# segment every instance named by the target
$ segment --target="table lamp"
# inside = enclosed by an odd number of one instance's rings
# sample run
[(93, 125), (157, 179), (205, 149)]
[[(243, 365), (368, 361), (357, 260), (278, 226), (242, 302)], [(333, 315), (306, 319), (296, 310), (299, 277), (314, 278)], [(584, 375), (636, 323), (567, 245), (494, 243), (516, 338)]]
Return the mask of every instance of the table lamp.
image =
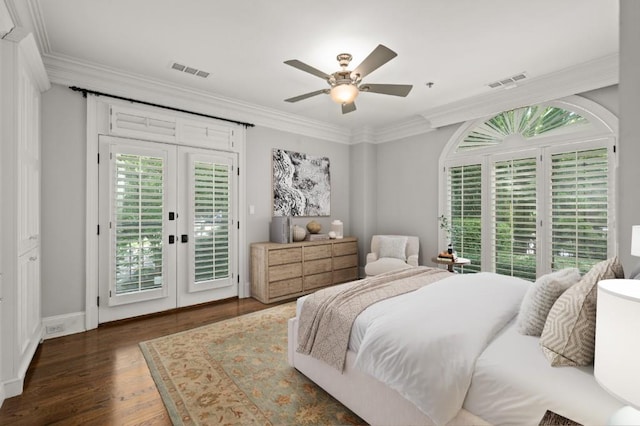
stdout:
[[(613, 414), (609, 420), (609, 425), (640, 425), (640, 376), (640, 280), (622, 279), (601, 280), (598, 284), (594, 373), (597, 383), (614, 396), (628, 405)], [(640, 239), (640, 226), (637, 232), (634, 225), (633, 236)], [(640, 241), (632, 245), (632, 253), (634, 247), (640, 251)]]

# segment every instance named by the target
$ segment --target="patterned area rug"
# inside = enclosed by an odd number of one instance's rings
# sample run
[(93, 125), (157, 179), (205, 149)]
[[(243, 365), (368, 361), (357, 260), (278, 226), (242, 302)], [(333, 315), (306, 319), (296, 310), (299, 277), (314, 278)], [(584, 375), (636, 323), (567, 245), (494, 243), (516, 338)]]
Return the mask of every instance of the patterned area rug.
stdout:
[(259, 424), (264, 425), (311, 425), (364, 424), (362, 420), (287, 363), (287, 320), (295, 315), (295, 303), (291, 303), (175, 334), (139, 343), (160, 394), (174, 424), (179, 425)]

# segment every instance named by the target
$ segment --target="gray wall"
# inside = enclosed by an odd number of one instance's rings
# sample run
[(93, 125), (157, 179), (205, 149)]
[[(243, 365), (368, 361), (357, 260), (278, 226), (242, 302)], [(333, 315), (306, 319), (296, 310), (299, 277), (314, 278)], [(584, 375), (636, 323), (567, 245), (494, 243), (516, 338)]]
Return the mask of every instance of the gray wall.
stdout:
[(638, 47), (640, 43), (640, 2), (633, 0), (621, 0), (620, 5), (620, 92), (619, 101), (620, 109), (619, 174), (620, 184), (618, 209), (619, 253), (627, 275), (640, 263), (638, 259), (630, 255), (630, 242), (631, 226), (640, 224), (640, 191), (638, 187), (640, 180), (640, 138), (638, 134), (638, 117), (640, 117), (640, 51)]
[(51, 89), (42, 95), (42, 207), (42, 246), (41, 263), (42, 291), (42, 316), (45, 317), (85, 311), (85, 255), (86, 145), (86, 102), (82, 96), (65, 87), (53, 85)]
[[(438, 213), (439, 157), (444, 147), (461, 124), (455, 124), (421, 135), (377, 145), (377, 164), (376, 168), (377, 186), (377, 222), (374, 233), (394, 233), (420, 236), (420, 264), (433, 265), (430, 259), (443, 248), (438, 246)], [(604, 107), (618, 116), (618, 86), (612, 86), (580, 94)], [(639, 167), (627, 166), (631, 168), (620, 175), (621, 180), (628, 180), (628, 174), (634, 174)]]
[[(42, 316), (47, 317), (85, 311), (85, 273), (86, 137), (86, 100), (79, 94), (63, 86), (53, 85), (51, 89), (43, 94), (42, 129), (43, 138), (42, 161)], [(332, 219), (341, 219), (344, 223), (344, 233), (351, 236), (350, 203), (350, 145), (333, 143), (265, 128), (249, 128), (247, 134), (245, 175), (247, 180), (247, 207), (252, 204), (256, 210), (252, 216), (247, 213), (247, 243), (269, 240), (268, 232), (271, 215), (271, 149), (279, 148), (329, 157), (332, 189), (331, 204), (331, 217), (317, 218), (327, 233)], [(293, 221), (304, 226), (311, 218), (301, 218)], [(240, 271), (242, 280), (248, 282), (249, 276), (248, 271)]]
[[(430, 259), (438, 250), (438, 160), (440, 152), (460, 125), (452, 125), (432, 132), (378, 145), (363, 143), (352, 146), (325, 141), (261, 127), (247, 129), (246, 175), (247, 181), (246, 206), (254, 206), (254, 215), (247, 214), (247, 243), (268, 240), (268, 226), (271, 215), (271, 149), (280, 148), (331, 158), (331, 217), (317, 219), (327, 231), (332, 219), (341, 219), (345, 225), (345, 234), (357, 236), (360, 240), (361, 265), (368, 250), (371, 235), (379, 233), (399, 233), (419, 236), (421, 245), (420, 264), (430, 264)], [(85, 215), (86, 103), (82, 96), (64, 87), (54, 85), (43, 97), (42, 202), (42, 249), (43, 317), (85, 311)], [(640, 66), (640, 55), (636, 54), (635, 62), (625, 68), (630, 95), (621, 90), (620, 99), (625, 98), (627, 126), (622, 119), (620, 150), (620, 191), (619, 214), (620, 256), (628, 271), (637, 261), (628, 255), (630, 248), (629, 233), (632, 224), (640, 224), (640, 198), (636, 186), (640, 179), (640, 169), (634, 161), (640, 157), (640, 144), (636, 143), (632, 124), (640, 112), (637, 101), (640, 96), (640, 87), (635, 77)], [(618, 110), (618, 87), (614, 86), (582, 94), (618, 114)], [(293, 221), (304, 226), (311, 218), (300, 218)], [(248, 271), (240, 272), (248, 278)]]
[(344, 235), (351, 235), (349, 190), (350, 186), (350, 177), (349, 168), (350, 158), (349, 145), (329, 142), (262, 127), (254, 127), (247, 130), (246, 168), (247, 190), (247, 208), (253, 204), (256, 213), (247, 216), (248, 222), (247, 227), (248, 243), (269, 240), (269, 224), (272, 213), (272, 174), (271, 167), (272, 149), (276, 148), (305, 153), (311, 155), (328, 157), (330, 161), (331, 197), (331, 217), (311, 217), (294, 218), (293, 223), (304, 226), (313, 219), (322, 225), (322, 232), (329, 232), (331, 220), (340, 219), (344, 224)]

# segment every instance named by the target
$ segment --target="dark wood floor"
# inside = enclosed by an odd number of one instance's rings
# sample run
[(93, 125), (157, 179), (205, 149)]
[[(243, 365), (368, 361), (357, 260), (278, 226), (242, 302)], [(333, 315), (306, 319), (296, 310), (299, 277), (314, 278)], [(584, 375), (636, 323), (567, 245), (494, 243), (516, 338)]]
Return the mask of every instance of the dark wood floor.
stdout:
[(88, 424), (95, 425), (170, 425), (171, 423), (139, 347), (139, 342), (193, 328), (202, 325), (270, 307), (250, 298), (230, 300), (157, 315), (109, 324), (87, 332), (43, 341), (38, 349), (26, 376), (23, 395), (5, 400), (0, 411), (0, 425)]

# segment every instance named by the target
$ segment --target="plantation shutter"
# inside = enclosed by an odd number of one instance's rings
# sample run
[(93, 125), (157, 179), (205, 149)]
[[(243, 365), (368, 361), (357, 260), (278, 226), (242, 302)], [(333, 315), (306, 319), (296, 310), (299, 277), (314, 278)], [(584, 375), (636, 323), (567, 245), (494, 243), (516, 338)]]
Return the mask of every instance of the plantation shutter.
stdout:
[(481, 233), (482, 189), (482, 166), (478, 164), (449, 167), (448, 182), (448, 204), (450, 208), (450, 221), (452, 229), (451, 237), (453, 246), (458, 256), (470, 259), (472, 263), (463, 268), (464, 272), (477, 272), (481, 270), (481, 249), (482, 237)]
[(195, 285), (223, 279), (228, 279), (231, 273), (230, 266), (230, 255), (231, 251), (230, 238), (230, 224), (231, 212), (230, 208), (231, 164), (219, 164), (215, 162), (195, 160), (192, 167), (194, 184), (192, 193), (193, 217), (194, 253), (193, 278)]
[(536, 157), (503, 161), (494, 163), (492, 177), (492, 199), (494, 231), (492, 240), (495, 271), (500, 274), (509, 275), (532, 280), (536, 279), (536, 250), (537, 198), (536, 191), (537, 167)]
[(115, 296), (163, 288), (163, 228), (164, 206), (164, 175), (165, 159), (160, 157), (121, 153), (117, 152), (115, 156), (112, 199), (112, 237), (114, 284)]
[(608, 149), (604, 148), (559, 153), (551, 156), (551, 234), (549, 250), (552, 255), (552, 270), (558, 270), (567, 267), (578, 267), (582, 273), (586, 272), (596, 263), (607, 258), (608, 228), (608, 192), (609, 182)]

